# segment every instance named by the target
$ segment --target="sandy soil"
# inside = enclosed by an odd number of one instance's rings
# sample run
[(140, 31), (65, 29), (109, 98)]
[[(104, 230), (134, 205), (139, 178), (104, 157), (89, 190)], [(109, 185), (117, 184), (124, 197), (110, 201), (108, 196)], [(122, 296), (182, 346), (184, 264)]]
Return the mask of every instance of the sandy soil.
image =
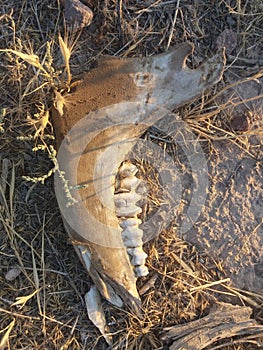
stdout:
[[(257, 157), (253, 157), (231, 142), (222, 141), (214, 143), (208, 161), (210, 184), (205, 205), (199, 218), (192, 229), (184, 235), (185, 239), (199, 245), (203, 249), (221, 262), (223, 268), (226, 272), (233, 282), (233, 285), (241, 289), (247, 289), (251, 291), (260, 291), (263, 287), (263, 275), (262, 271), (263, 263), (263, 233), (262, 220), (263, 192), (262, 177), (263, 173), (262, 162), (262, 140), (257, 139), (257, 147), (261, 147), (261, 152), (256, 148)], [(255, 137), (250, 141), (255, 142)]]
[[(172, 158), (160, 163), (160, 155), (156, 154), (149, 159), (163, 177), (163, 172), (170, 172), (170, 186), (164, 190), (164, 196), (169, 205), (163, 205), (163, 217), (156, 218), (155, 229), (161, 220), (166, 221), (175, 218), (174, 231), (179, 237), (197, 246), (199, 250), (215, 258), (218, 263), (218, 273), (222, 278), (229, 277), (234, 287), (250, 291), (259, 292), (263, 289), (263, 224), (262, 220), (263, 200), (263, 139), (262, 135), (250, 136), (257, 128), (262, 127), (262, 117), (263, 99), (252, 100), (262, 91), (263, 80), (246, 82), (232, 88), (217, 99), (222, 104), (229, 100), (230, 95), (238, 106), (226, 108), (221, 118), (229, 123), (229, 131), (234, 129), (238, 133), (234, 139), (215, 140), (210, 143), (199, 142), (202, 146), (207, 162), (207, 174), (204, 169), (203, 175), (196, 176), (195, 169), (191, 169), (186, 154), (179, 149), (175, 152), (171, 152), (171, 148), (168, 143), (163, 144)], [(206, 191), (205, 200), (200, 210), (200, 214), (190, 229), (180, 234), (180, 226), (186, 218), (187, 211), (193, 197), (193, 183), (197, 177), (197, 188), (202, 184), (202, 176), (208, 176), (209, 182)], [(165, 137), (169, 134), (172, 139), (177, 132), (175, 119), (171, 118), (170, 120), (163, 120), (156, 125)], [(171, 192), (177, 179), (179, 175), (182, 188), (181, 196), (177, 193)], [(176, 174), (172, 165), (171, 161), (182, 171)], [(147, 152), (146, 148), (139, 153), (144, 157)], [(149, 130), (148, 135), (152, 136), (152, 130)], [(227, 79), (231, 79), (230, 75), (226, 73)], [(247, 98), (251, 100), (244, 103)], [(172, 194), (174, 200), (170, 200)]]

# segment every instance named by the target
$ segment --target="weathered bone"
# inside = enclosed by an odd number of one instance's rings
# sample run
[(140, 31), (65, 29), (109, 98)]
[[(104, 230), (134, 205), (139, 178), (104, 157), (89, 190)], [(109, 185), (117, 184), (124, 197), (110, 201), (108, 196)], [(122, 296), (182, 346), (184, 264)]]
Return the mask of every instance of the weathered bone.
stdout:
[(110, 345), (112, 344), (112, 336), (106, 333), (108, 327), (106, 323), (106, 320), (102, 306), (101, 298), (96, 286), (91, 286), (90, 290), (85, 295), (85, 301), (88, 314), (88, 315), (90, 319), (96, 326), (100, 331), (107, 343)]
[[(68, 208), (65, 204), (67, 200), (59, 176), (55, 177), (56, 191), (66, 230), (76, 245), (78, 254), (101, 294), (112, 303), (120, 298), (137, 312), (140, 301), (136, 286), (136, 279), (130, 259), (122, 240), (121, 227), (138, 226), (140, 221), (137, 217), (125, 219), (120, 223), (118, 217), (124, 214), (120, 212), (116, 215), (114, 205), (114, 185), (119, 167), (134, 144), (133, 142), (123, 144), (124, 140), (137, 138), (151, 125), (167, 113), (162, 108), (152, 107), (150, 104), (171, 109), (183, 104), (202, 94), (204, 90), (218, 82), (222, 74), (225, 60), (222, 54), (216, 55), (196, 69), (189, 69), (186, 65), (186, 60), (193, 50), (193, 45), (187, 42), (164, 54), (145, 58), (103, 58), (97, 67), (85, 75), (82, 82), (73, 93), (64, 96), (66, 102), (63, 113), (53, 110), (52, 117), (59, 149), (58, 158), (60, 169), (64, 171), (71, 186), (87, 184), (81, 189), (73, 188), (72, 193), (73, 197), (78, 199), (77, 204)], [(147, 268), (143, 265), (134, 268), (138, 277), (147, 274)], [(134, 176), (136, 169), (126, 174), (123, 168), (123, 177)], [(133, 216), (139, 214), (134, 211)], [(87, 211), (90, 215), (87, 219)], [(86, 251), (84, 254), (81, 247)]]

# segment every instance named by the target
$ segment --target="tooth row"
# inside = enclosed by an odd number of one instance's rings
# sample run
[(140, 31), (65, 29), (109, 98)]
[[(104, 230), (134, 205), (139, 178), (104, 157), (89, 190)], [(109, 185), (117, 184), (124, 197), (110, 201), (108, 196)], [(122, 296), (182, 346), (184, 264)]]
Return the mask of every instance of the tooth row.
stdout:
[(145, 276), (149, 273), (145, 263), (147, 255), (143, 250), (143, 232), (139, 227), (141, 221), (137, 216), (143, 211), (137, 203), (142, 200), (142, 196), (145, 191), (145, 187), (142, 181), (135, 176), (138, 171), (137, 167), (133, 164), (129, 162), (124, 162), (120, 167), (118, 172), (116, 186), (116, 192), (114, 196), (115, 204), (115, 209), (117, 217), (119, 217), (122, 230), (122, 239), (125, 246), (130, 257), (131, 263), (134, 267), (134, 270), (137, 277)]

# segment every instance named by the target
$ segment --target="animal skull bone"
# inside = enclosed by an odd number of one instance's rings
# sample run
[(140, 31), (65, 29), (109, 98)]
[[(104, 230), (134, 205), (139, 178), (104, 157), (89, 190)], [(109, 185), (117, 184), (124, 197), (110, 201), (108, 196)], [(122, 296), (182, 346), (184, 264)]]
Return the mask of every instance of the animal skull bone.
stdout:
[[(146, 275), (147, 271), (145, 264), (146, 254), (142, 248), (142, 233), (139, 216), (140, 210), (137, 204), (143, 194), (135, 191), (140, 182), (136, 177), (137, 167), (126, 162), (126, 156), (142, 133), (150, 126), (166, 115), (167, 111), (192, 100), (221, 79), (225, 61), (223, 53), (215, 55), (196, 69), (189, 69), (186, 65), (186, 59), (193, 51), (193, 45), (185, 42), (174, 49), (159, 55), (145, 58), (104, 58), (99, 61), (98, 67), (87, 73), (75, 91), (65, 96), (66, 103), (62, 112), (54, 109), (52, 115), (57, 140), (59, 168), (65, 172), (66, 178), (73, 187), (71, 195), (78, 200), (74, 206), (66, 207), (67, 200), (61, 180), (57, 174), (55, 181), (56, 192), (65, 227), (81, 260), (101, 294), (114, 305), (121, 306), (124, 301), (134, 312), (139, 312), (140, 300), (136, 286), (137, 276)], [(84, 185), (82, 188), (75, 185)]]

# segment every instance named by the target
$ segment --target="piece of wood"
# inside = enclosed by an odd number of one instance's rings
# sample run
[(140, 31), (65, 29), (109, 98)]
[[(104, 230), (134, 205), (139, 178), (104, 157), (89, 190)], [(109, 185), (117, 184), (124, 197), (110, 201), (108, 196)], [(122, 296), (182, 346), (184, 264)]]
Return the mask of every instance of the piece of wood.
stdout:
[(164, 329), (165, 334), (163, 335), (162, 340), (171, 343), (169, 350), (202, 350), (219, 341), (222, 341), (236, 336), (241, 337), (254, 336), (256, 337), (263, 336), (263, 326), (258, 324), (255, 320), (250, 318), (252, 313), (252, 309), (245, 306), (236, 306), (226, 303), (218, 303), (211, 310), (208, 316), (202, 318), (182, 325), (178, 325)]

